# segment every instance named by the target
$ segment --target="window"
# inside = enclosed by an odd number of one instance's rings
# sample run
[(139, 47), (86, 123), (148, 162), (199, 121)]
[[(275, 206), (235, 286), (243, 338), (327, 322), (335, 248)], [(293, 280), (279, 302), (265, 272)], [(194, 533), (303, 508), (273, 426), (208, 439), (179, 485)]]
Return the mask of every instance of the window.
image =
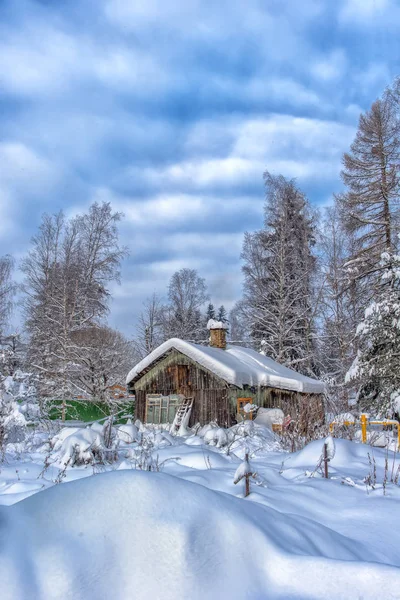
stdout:
[(151, 424), (172, 423), (178, 408), (181, 404), (183, 399), (182, 396), (174, 395), (165, 396), (158, 394), (146, 394), (146, 407), (145, 422)]

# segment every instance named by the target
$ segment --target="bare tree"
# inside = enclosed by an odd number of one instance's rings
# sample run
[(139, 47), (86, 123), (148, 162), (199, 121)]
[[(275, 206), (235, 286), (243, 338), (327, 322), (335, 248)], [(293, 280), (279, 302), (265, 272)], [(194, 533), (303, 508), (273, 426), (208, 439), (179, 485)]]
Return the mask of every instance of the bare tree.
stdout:
[(328, 382), (337, 409), (346, 409), (348, 402), (349, 391), (344, 384), (346, 373), (354, 358), (356, 351), (355, 331), (362, 314), (360, 308), (360, 301), (358, 290), (361, 284), (357, 280), (349, 283), (347, 270), (345, 264), (352, 247), (352, 237), (344, 230), (337, 207), (330, 207), (325, 212), (325, 217), (320, 238), (319, 248), (321, 255), (321, 271), (319, 284), (322, 290), (319, 314), (321, 333), (319, 360), (322, 372)]
[(141, 359), (151, 352), (166, 339), (164, 335), (165, 316), (164, 315), (164, 307), (160, 298), (155, 293), (144, 302), (143, 309), (139, 316), (136, 330), (136, 334), (133, 342), (136, 352)]
[(103, 403), (112, 404), (114, 400), (113, 386), (124, 388), (127, 373), (137, 361), (132, 345), (120, 332), (107, 327), (89, 327), (72, 333), (70, 347), (71, 351), (70, 384), (76, 395)]
[(168, 290), (168, 295), (169, 303), (164, 312), (164, 329), (166, 338), (175, 337), (188, 340), (203, 341), (204, 334), (201, 325), (201, 309), (204, 304), (209, 298), (206, 285), (205, 280), (198, 275), (197, 271), (193, 269), (184, 268), (175, 273), (171, 278)]
[(54, 216), (44, 215), (38, 234), (32, 239), (32, 247), (22, 264), (25, 280), (24, 289), (25, 293), (24, 304), (26, 326), (29, 336), (29, 353), (32, 365), (41, 375), (42, 391), (63, 398), (70, 393), (69, 374), (74, 347), (71, 336), (79, 330), (100, 325), (108, 310), (109, 293), (107, 284), (119, 278), (119, 264), (126, 251), (119, 246), (117, 225), (121, 215), (112, 211), (109, 203), (98, 204), (94, 203), (86, 214), (67, 220), (61, 212)]
[(230, 325), (229, 330), (230, 343), (249, 347), (253, 347), (253, 340), (251, 336), (251, 328), (248, 319), (246, 303), (242, 300), (238, 300), (235, 304), (229, 314), (229, 321)]
[(14, 262), (11, 256), (7, 255), (0, 258), (0, 341), (5, 332), (5, 330), (8, 324), (8, 320), (10, 316), (12, 307), (12, 302), (16, 287), (12, 279), (12, 273), (14, 265)]

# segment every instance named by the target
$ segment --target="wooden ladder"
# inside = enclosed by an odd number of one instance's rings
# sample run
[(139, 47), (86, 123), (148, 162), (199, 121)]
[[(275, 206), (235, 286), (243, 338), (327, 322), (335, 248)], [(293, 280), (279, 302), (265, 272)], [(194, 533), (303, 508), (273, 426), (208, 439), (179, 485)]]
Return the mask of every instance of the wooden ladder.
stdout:
[(179, 431), (181, 425), (184, 418), (192, 408), (193, 404), (193, 398), (185, 398), (178, 408), (171, 428), (172, 433)]

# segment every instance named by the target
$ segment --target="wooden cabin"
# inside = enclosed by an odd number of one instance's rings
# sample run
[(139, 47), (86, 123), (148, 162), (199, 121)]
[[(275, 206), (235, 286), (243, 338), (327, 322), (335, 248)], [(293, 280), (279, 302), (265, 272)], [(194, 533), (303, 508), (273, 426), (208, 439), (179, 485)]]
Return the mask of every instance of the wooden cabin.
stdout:
[(260, 407), (278, 407), (295, 420), (301, 419), (305, 423), (323, 420), (323, 396), (325, 387), (323, 383), (300, 374), (251, 349), (226, 344), (226, 330), (224, 324), (212, 321), (209, 325), (210, 333), (210, 346), (196, 344), (173, 338), (160, 345), (132, 369), (127, 378), (128, 391), (136, 396), (136, 418), (148, 423), (172, 423), (177, 409), (185, 397), (194, 399), (189, 425), (204, 424), (214, 420), (221, 426), (230, 426), (240, 420), (244, 405), (251, 402)]

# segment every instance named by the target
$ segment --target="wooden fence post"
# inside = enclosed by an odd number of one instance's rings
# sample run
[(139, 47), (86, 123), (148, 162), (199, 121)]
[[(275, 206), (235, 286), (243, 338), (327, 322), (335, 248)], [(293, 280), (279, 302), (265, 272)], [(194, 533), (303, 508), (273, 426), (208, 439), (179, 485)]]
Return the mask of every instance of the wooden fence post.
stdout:
[(324, 446), (324, 474), (325, 478), (329, 479), (328, 466), (328, 445), (325, 441)]

